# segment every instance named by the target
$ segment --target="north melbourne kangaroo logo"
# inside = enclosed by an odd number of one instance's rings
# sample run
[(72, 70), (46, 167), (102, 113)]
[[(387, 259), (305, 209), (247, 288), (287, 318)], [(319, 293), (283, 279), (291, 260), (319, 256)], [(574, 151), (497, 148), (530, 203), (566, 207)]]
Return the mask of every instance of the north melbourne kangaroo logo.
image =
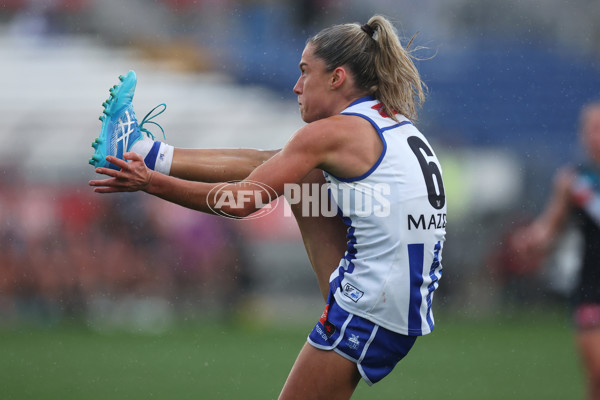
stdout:
[(351, 334), (351, 336), (348, 340), (348, 344), (351, 349), (357, 349), (360, 344), (359, 337), (359, 336), (355, 334)]

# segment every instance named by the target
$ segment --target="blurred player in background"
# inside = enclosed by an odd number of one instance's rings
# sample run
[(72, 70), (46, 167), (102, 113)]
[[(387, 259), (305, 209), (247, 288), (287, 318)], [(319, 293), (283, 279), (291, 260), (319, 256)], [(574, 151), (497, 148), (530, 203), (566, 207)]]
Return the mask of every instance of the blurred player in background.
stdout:
[[(424, 98), (424, 86), (407, 47), (402, 46), (392, 24), (384, 17), (374, 16), (365, 24), (335, 25), (322, 31), (308, 41), (300, 60), (300, 76), (293, 90), (298, 95), (301, 117), (308, 124), (296, 132), (281, 150), (185, 150), (144, 138), (144, 123), (153, 123), (148, 116), (137, 126), (131, 104), (136, 76), (131, 72), (113, 89), (105, 108), (102, 133), (94, 144), (96, 152), (90, 163), (108, 179), (89, 181), (96, 192), (105, 193), (141, 190), (174, 203), (204, 212), (214, 212), (218, 207), (229, 215), (244, 217), (258, 210), (258, 204), (272, 199), (262, 188), (269, 187), (279, 196), (285, 193), (286, 185), (302, 183), (328, 184), (331, 195), (338, 208), (338, 214), (307, 213), (300, 203), (293, 206), (307, 252), (327, 306), (300, 353), (281, 392), (280, 399), (349, 399), (361, 377), (370, 385), (386, 376), (409, 351), (417, 338), (432, 331), (434, 326), (431, 302), (441, 274), (442, 249), (445, 238), (446, 204), (439, 162), (425, 138), (413, 124), (417, 110)], [(248, 190), (259, 197), (258, 202), (244, 201), (218, 205), (213, 190), (240, 200)]]
[(585, 106), (582, 110), (580, 120), (581, 141), (587, 156), (586, 162), (575, 167), (565, 166), (556, 174), (553, 192), (544, 211), (529, 225), (523, 228), (513, 236), (512, 247), (521, 260), (520, 263), (526, 264), (528, 260), (537, 263), (550, 251), (557, 237), (568, 220), (575, 220), (584, 240), (582, 263), (577, 284), (572, 294), (574, 323), (576, 328), (576, 340), (582, 359), (586, 375), (589, 399), (600, 400), (600, 101)]

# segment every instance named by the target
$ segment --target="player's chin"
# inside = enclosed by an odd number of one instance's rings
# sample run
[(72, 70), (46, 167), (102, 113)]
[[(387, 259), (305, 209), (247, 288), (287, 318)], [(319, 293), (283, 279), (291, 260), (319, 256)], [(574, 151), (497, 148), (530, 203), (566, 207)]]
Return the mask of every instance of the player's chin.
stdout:
[(313, 122), (317, 119), (316, 118), (308, 113), (302, 109), (301, 108), (300, 113), (301, 117), (304, 122), (309, 123)]

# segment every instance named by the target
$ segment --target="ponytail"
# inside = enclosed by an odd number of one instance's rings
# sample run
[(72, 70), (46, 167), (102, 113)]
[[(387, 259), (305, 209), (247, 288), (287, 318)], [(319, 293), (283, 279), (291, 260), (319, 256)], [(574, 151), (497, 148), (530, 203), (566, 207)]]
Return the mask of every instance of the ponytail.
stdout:
[(396, 111), (412, 120), (417, 120), (418, 109), (425, 100), (426, 85), (422, 82), (419, 72), (414, 64), (410, 49), (415, 36), (411, 37), (405, 49), (401, 44), (394, 27), (387, 19), (381, 16), (374, 16), (366, 23), (377, 32), (375, 39), (379, 46), (379, 51), (375, 52), (374, 65), (378, 79), (378, 83), (375, 97), (382, 102), (384, 110), (391, 116)]

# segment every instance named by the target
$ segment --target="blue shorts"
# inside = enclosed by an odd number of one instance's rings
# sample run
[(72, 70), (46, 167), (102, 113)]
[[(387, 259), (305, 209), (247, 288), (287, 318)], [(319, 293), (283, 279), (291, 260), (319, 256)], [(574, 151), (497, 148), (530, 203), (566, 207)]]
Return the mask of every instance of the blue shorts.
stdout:
[(308, 342), (314, 347), (324, 350), (332, 350), (355, 363), (363, 379), (371, 386), (389, 374), (398, 362), (406, 356), (416, 341), (417, 336), (407, 336), (386, 329), (368, 320), (345, 311), (336, 302), (331, 292), (327, 304), (321, 318), (308, 337)]

